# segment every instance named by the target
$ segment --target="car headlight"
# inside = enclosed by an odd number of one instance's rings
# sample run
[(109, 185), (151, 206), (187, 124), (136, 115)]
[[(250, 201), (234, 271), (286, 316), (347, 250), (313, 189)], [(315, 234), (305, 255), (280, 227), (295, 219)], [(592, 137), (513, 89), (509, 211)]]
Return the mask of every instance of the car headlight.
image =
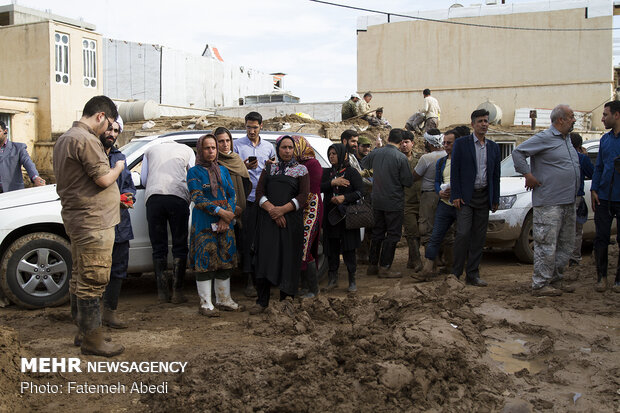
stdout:
[(498, 210), (504, 210), (512, 208), (512, 207), (515, 203), (517, 199), (517, 195), (511, 195), (509, 196), (501, 196), (499, 199), (499, 203)]

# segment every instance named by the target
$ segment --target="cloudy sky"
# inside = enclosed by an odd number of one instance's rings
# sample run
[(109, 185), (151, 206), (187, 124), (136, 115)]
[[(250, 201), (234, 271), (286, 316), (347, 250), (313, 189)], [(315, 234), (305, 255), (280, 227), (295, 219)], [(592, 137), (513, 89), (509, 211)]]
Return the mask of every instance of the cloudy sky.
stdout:
[[(177, 0), (162, 2), (135, 0), (105, 0), (94, 2), (79, 0), (18, 0), (17, 4), (42, 10), (49, 10), (53, 13), (95, 24), (98, 32), (108, 38), (162, 45), (200, 55), (207, 43), (216, 46), (224, 60), (242, 66), (251, 67), (266, 73), (279, 72), (288, 73), (283, 85), (304, 102), (345, 100), (356, 87), (356, 37), (357, 17), (370, 14), (365, 12), (334, 7), (305, 0)], [(455, 0), (333, 0), (333, 2), (395, 13), (448, 8)], [(460, 1), (465, 7), (473, 3), (485, 3), (485, 0)], [(528, 2), (523, 0), (506, 0), (507, 4)], [(6, 4), (9, 0), (0, 0), (0, 4)]]

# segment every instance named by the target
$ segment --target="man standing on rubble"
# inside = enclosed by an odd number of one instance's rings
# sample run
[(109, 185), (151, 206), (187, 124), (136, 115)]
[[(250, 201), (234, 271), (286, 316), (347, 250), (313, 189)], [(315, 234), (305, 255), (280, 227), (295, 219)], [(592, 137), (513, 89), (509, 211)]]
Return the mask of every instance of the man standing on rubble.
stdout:
[[(524, 175), (526, 188), (532, 191), (534, 249), (534, 267), (532, 279), (532, 296), (558, 296), (565, 292), (573, 292), (574, 288), (563, 284), (563, 273), (568, 264), (574, 247), (576, 214), (575, 204), (580, 182), (580, 167), (578, 155), (574, 149), (569, 136), (575, 122), (574, 111), (567, 105), (558, 105), (551, 112), (551, 127), (536, 134), (518, 146), (512, 153), (515, 170)], [(530, 166), (525, 160), (530, 157)]]
[(423, 113), (425, 122), (424, 129), (426, 131), (433, 128), (438, 128), (439, 123), (440, 107), (437, 99), (431, 96), (431, 92), (429, 88), (423, 90), (424, 102), (424, 107), (419, 111)]
[(81, 336), (81, 353), (111, 357), (124, 352), (123, 346), (105, 341), (101, 323), (100, 299), (109, 281), (112, 251), (115, 237), (114, 226), (120, 222), (119, 210), (120, 194), (116, 181), (124, 168), (125, 162), (119, 159), (111, 170), (99, 136), (112, 127), (118, 115), (115, 104), (107, 96), (95, 96), (85, 104), (81, 118), (57, 140), (53, 152), (53, 167), (57, 182), (57, 191), (61, 201), (63, 222), (70, 239), (73, 264), (70, 282), (71, 314), (79, 329), (77, 340)]

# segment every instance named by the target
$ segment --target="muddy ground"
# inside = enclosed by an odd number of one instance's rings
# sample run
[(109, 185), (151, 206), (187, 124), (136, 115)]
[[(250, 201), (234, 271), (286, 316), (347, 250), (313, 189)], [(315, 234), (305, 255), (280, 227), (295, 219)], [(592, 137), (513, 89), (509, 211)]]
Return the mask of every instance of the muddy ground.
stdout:
[[(119, 308), (132, 326), (126, 330), (107, 330), (114, 340), (124, 344), (127, 350), (116, 361), (180, 361), (188, 363), (183, 374), (131, 373), (20, 373), (20, 357), (80, 357), (83, 369), (88, 361), (105, 361), (96, 356), (83, 356), (72, 344), (75, 327), (71, 324), (69, 306), (27, 312), (14, 307), (0, 309), (0, 411), (134, 411), (239, 411), (248, 412), (347, 411), (376, 412), (413, 411), (440, 412), (545, 411), (552, 412), (620, 412), (620, 294), (594, 292), (594, 266), (589, 256), (572, 273), (577, 292), (553, 298), (535, 298), (530, 295), (531, 266), (519, 264), (510, 252), (488, 252), (483, 260), (482, 277), (490, 283), (488, 288), (476, 288), (440, 278), (433, 282), (414, 284), (409, 276), (398, 280), (382, 280), (364, 275), (366, 266), (359, 266), (358, 294), (346, 294), (343, 267), (339, 289), (314, 300), (275, 302), (265, 314), (251, 317), (247, 312), (221, 314), (221, 318), (204, 318), (197, 314), (198, 298), (190, 276), (185, 288), (190, 301), (182, 305), (156, 305), (155, 284), (151, 274), (131, 279), (124, 285)], [(80, 384), (125, 384), (125, 394), (67, 394), (66, 389), (70, 381)], [(59, 394), (39, 394), (26, 391), (20, 395), (20, 382), (64, 386)], [(167, 384), (167, 394), (130, 392), (132, 383)], [(233, 282), (233, 297), (248, 307), (253, 301), (242, 296), (241, 279)], [(404, 270), (406, 249), (398, 248), (395, 268)]]

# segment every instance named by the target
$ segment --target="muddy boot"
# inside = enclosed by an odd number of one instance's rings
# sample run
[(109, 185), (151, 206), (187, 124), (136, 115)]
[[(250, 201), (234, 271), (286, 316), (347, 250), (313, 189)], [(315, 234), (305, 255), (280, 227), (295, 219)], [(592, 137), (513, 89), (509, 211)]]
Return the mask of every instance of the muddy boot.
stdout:
[(435, 261), (427, 258), (424, 258), (424, 264), (423, 268), (421, 272), (421, 275), (426, 278), (430, 278), (436, 275), (436, 272)]
[(420, 255), (420, 249), (419, 238), (411, 237), (407, 237), (408, 247), (408, 257), (407, 268), (412, 269), (416, 272), (420, 271), (422, 268), (422, 263)]
[(174, 304), (179, 304), (187, 302), (187, 298), (185, 297), (183, 289), (184, 285), (184, 277), (185, 279), (187, 260), (180, 258), (175, 258), (174, 260), (172, 284), (172, 293), (171, 302)]
[(241, 306), (234, 301), (231, 296), (230, 291), (230, 278), (225, 279), (215, 279), (214, 284), (216, 300), (216, 308), (222, 311), (242, 311)]
[(369, 252), (369, 264), (367, 270), (367, 275), (371, 276), (374, 275), (378, 275), (378, 266), (380, 255), (382, 243), (383, 242), (379, 241), (371, 240)]
[(70, 296), (71, 315), (73, 323), (78, 327), (78, 329), (74, 337), (74, 346), (80, 347), (83, 339), (83, 333), (80, 331), (78, 323), (78, 300), (76, 295), (72, 294)]
[(112, 357), (121, 354), (124, 350), (123, 346), (105, 341), (103, 330), (101, 326), (101, 314), (99, 298), (94, 298), (90, 299), (78, 299), (78, 322), (81, 330), (85, 333), (81, 345), (81, 353), (87, 355), (96, 355), (106, 357)]
[(349, 285), (348, 288), (348, 292), (352, 293), (357, 291), (356, 282), (356, 274), (354, 273), (349, 273), (348, 276)]
[(391, 267), (384, 267), (382, 265), (379, 269), (378, 277), (381, 278), (401, 278), (402, 274), (399, 272), (394, 271), (389, 268)]
[(596, 284), (595, 289), (596, 292), (605, 292), (607, 288), (607, 277), (603, 277), (599, 278)]
[(306, 294), (302, 295), (301, 298), (313, 298), (317, 296), (319, 292), (318, 283), (318, 270), (316, 266), (316, 262), (310, 262), (307, 269), (306, 273), (308, 290)]
[(384, 241), (382, 247), (380, 258), (379, 275), (378, 273), (379, 278), (398, 278), (403, 277), (401, 273), (390, 270), (393, 260), (395, 252), (396, 247), (396, 243), (392, 242)]
[(250, 273), (245, 273), (247, 278), (246, 286), (244, 290), (244, 294), (246, 297), (253, 298), (257, 297), (257, 294), (256, 289), (253, 283), (252, 274)]
[(196, 280), (198, 294), (200, 298), (199, 314), (209, 317), (219, 317), (220, 315), (218, 310), (213, 306), (212, 301), (212, 286), (213, 280), (200, 281)]
[(121, 319), (118, 314), (117, 310), (113, 310), (104, 306), (103, 311), (102, 321), (105, 326), (116, 329), (125, 329), (129, 326), (123, 321)]
[(167, 261), (164, 259), (158, 259), (153, 261), (154, 267), (154, 272), (156, 277), (158, 296), (158, 303), (165, 303), (170, 302), (171, 296), (169, 286), (169, 278), (166, 273), (167, 265)]
[(329, 291), (334, 289), (338, 287), (338, 275), (337, 271), (329, 271), (328, 274), (328, 283), (326, 287), (325, 286), (325, 291)]

